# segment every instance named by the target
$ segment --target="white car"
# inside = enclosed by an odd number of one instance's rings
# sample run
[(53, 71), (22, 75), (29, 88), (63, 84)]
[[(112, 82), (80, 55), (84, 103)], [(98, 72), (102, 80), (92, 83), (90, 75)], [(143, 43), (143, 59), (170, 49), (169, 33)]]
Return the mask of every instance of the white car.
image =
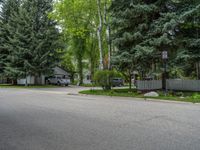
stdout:
[(70, 79), (68, 78), (55, 77), (51, 77), (47, 79), (47, 83), (49, 84), (60, 85), (68, 86), (70, 83)]

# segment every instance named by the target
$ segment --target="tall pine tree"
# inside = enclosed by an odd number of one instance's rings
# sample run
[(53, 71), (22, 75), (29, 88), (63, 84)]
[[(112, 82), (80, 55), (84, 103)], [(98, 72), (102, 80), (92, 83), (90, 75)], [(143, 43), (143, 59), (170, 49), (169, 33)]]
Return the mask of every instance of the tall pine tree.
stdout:
[(110, 9), (112, 14), (113, 19), (112, 24), (115, 30), (115, 34), (113, 36), (115, 45), (117, 49), (114, 59), (123, 70), (125, 68), (131, 70), (135, 69), (140, 72), (141, 76), (148, 76), (152, 72), (161, 71), (162, 65), (161, 52), (165, 50), (169, 52), (169, 69), (171, 77), (184, 77), (182, 76), (194, 77), (193, 73), (196, 72), (197, 76), (200, 76), (199, 61), (200, 60), (199, 53), (199, 26), (200, 22), (199, 20), (200, 4), (199, 0), (190, 0), (192, 1), (184, 0), (181, 1), (177, 0), (126, 0), (122, 1), (118, 0), (114, 0)]
[(32, 33), (33, 41), (30, 48), (31, 53), (33, 54), (33, 59), (31, 64), (30, 62), (30, 66), (32, 69), (32, 73), (36, 78), (41, 76), (41, 74), (45, 74), (50, 73), (52, 69), (56, 64), (59, 60), (59, 54), (57, 50), (61, 48), (62, 48), (62, 44), (61, 44), (59, 31), (56, 27), (56, 22), (52, 20), (48, 17), (48, 15), (52, 10), (53, 0), (26, 0), (24, 3), (24, 7), (29, 13), (32, 19)]
[(148, 36), (147, 34), (150, 28), (151, 23), (156, 16), (153, 15), (157, 13), (157, 6), (151, 2), (147, 2), (139, 0), (134, 1), (130, 0), (114, 0), (110, 8), (112, 16), (112, 25), (115, 32), (113, 36), (114, 43), (117, 48), (116, 54), (113, 58), (113, 60), (119, 68), (121, 70), (126, 71), (129, 77), (130, 89), (131, 87), (131, 75), (134, 70), (138, 70), (143, 75), (146, 70), (145, 69), (149, 68), (151, 63), (148, 63), (153, 59), (153, 55), (151, 55), (155, 50), (155, 48), (145, 44), (145, 41)]
[(7, 57), (9, 53), (8, 48), (4, 46), (2, 46), (10, 40), (8, 38), (9, 34), (7, 29), (8, 22), (12, 14), (12, 13), (17, 12), (20, 4), (20, 0), (3, 0), (5, 1), (1, 1), (0, 19), (0, 74), (5, 76), (4, 72), (6, 64), (9, 60), (8, 61)]
[[(58, 49), (62, 48), (59, 31), (56, 27), (56, 22), (48, 18), (48, 14), (52, 11), (52, 1), (48, 0), (24, 0), (18, 8), (18, 11), (12, 11), (9, 19), (8, 20), (5, 28), (8, 33), (6, 37), (7, 41), (3, 43), (3, 47), (8, 50), (7, 60), (10, 60), (6, 64), (4, 72), (10, 77), (15, 79), (23, 77), (30, 75), (35, 76), (35, 84), (41, 84), (40, 78), (43, 73), (45, 75), (51, 73), (52, 69), (57, 63), (59, 59), (59, 54)], [(3, 37), (2, 35), (2, 39), (6, 39)]]

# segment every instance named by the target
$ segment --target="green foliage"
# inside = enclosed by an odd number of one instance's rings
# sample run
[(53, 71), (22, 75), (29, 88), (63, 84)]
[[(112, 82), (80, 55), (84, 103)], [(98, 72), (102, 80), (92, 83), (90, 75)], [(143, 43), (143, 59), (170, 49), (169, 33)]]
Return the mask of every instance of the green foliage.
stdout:
[[(96, 17), (97, 7), (95, 2), (90, 0), (63, 0), (55, 3), (54, 8), (54, 12), (50, 13), (50, 17), (56, 19), (59, 23), (59, 24), (62, 28), (63, 33), (68, 46), (67, 50), (71, 52), (72, 52), (73, 58), (75, 59), (77, 66), (76, 70), (79, 76), (79, 81), (81, 85), (83, 81), (83, 60), (89, 56), (90, 62), (92, 67), (91, 68), (92, 72), (93, 72), (95, 65), (93, 66), (96, 60), (92, 60), (96, 58), (95, 53), (96, 53), (95, 48), (91, 50), (90, 45), (94, 43), (88, 42), (90, 38), (93, 34), (95, 32), (96, 22), (95, 23)], [(91, 55), (86, 55), (86, 54), (89, 49), (91, 53)]]
[(75, 68), (75, 66), (72, 60), (73, 60), (73, 56), (71, 55), (69, 54), (71, 53), (65, 53), (61, 58), (61, 64), (60, 64), (63, 69), (67, 71), (70, 75), (71, 76), (71, 80), (73, 83), (74, 79), (74, 74), (76, 73)]
[[(151, 1), (141, 0), (137, 1), (127, 0), (114, 0), (110, 8), (110, 11), (112, 15), (112, 25), (114, 30), (113, 39), (114, 43), (117, 48), (113, 58), (113, 61), (120, 70), (131, 70), (129, 71), (137, 70), (141, 74), (149, 74), (149, 72), (157, 72), (162, 65), (161, 53), (163, 50), (167, 50), (169, 54), (168, 64), (170, 68), (168, 71), (173, 70), (170, 74), (174, 77), (177, 76), (188, 76), (193, 77), (193, 72), (197, 72), (196, 77), (200, 79), (200, 44), (199, 40), (200, 22), (199, 18), (200, 16), (200, 2), (196, 0), (189, 1), (185, 0), (168, 0), (164, 1), (156, 0)], [(173, 67), (180, 68), (174, 72)]]
[(8, 47), (4, 47), (3, 44), (8, 42), (8, 36), (9, 34), (7, 28), (7, 24), (13, 12), (17, 12), (19, 8), (20, 2), (19, 0), (5, 0), (1, 2), (0, 17), (0, 75), (3, 75), (4, 73), (5, 68), (6, 64), (9, 61), (7, 57), (9, 53), (9, 52), (7, 48)]
[[(51, 72), (53, 67), (58, 63), (60, 55), (59, 49), (63, 48), (59, 31), (56, 26), (57, 26), (56, 22), (48, 17), (48, 13), (52, 11), (52, 7), (53, 1), (39, 0), (15, 0), (15, 2), (10, 0), (6, 0), (2, 8), (1, 18), (1, 22), (3, 23), (0, 35), (1, 46), (0, 49), (8, 51), (5, 60), (3, 72), (10, 78), (16, 79), (28, 75), (33, 75), (37, 77), (43, 74), (47, 74)], [(4, 57), (1, 54), (0, 57)]]
[(112, 25), (115, 32), (114, 31), (113, 37), (114, 41), (113, 41), (116, 46), (118, 50), (114, 53), (113, 59), (112, 59), (114, 64), (121, 70), (128, 70), (129, 74), (134, 70), (138, 70), (140, 73), (147, 70), (144, 69), (150, 68), (151, 63), (154, 57), (153, 53), (155, 53), (156, 49), (150, 45), (145, 45), (144, 43), (148, 37), (148, 31), (150, 27), (150, 22), (154, 21), (153, 20), (152, 14), (156, 13), (157, 11), (157, 6), (152, 3), (147, 4), (144, 2), (135, 2), (124, 0), (120, 1), (116, 0), (112, 3), (110, 10), (112, 14)]
[[(15, 79), (27, 75), (33, 75), (38, 76), (42, 74), (50, 73), (52, 68), (57, 64), (59, 64), (73, 75), (76, 71), (79, 75), (80, 81), (82, 84), (83, 76), (83, 72), (85, 59), (90, 61), (88, 66), (92, 76), (98, 67), (99, 57), (101, 56), (98, 49), (98, 40), (97, 31), (101, 30), (101, 34), (103, 50), (104, 64), (108, 63), (108, 36), (106, 39), (106, 28), (111, 26), (112, 34), (112, 43), (115, 50), (112, 55), (112, 66), (118, 70), (122, 71), (131, 84), (131, 78), (133, 71), (137, 71), (141, 77), (147, 76), (155, 73), (159, 74), (163, 69), (163, 62), (161, 58), (161, 51), (166, 50), (169, 52), (168, 69), (170, 77), (175, 78), (183, 78), (187, 77), (200, 79), (200, 18), (200, 4), (199, 0), (134, 0), (113, 0), (112, 2), (109, 0), (103, 1), (99, 0), (103, 27), (99, 26), (100, 21), (98, 18), (98, 5), (96, 0), (61, 0), (57, 1), (49, 0), (5, 0), (1, 1), (0, 20), (0, 73)], [(61, 63), (58, 63), (60, 58), (61, 49), (63, 48), (64, 39), (66, 43), (66, 53), (61, 59)], [(110, 12), (107, 12), (106, 3), (111, 3)], [(109, 73), (104, 73), (108, 76), (113, 76)]]
[(122, 75), (118, 72), (115, 70), (99, 70), (101, 71), (97, 71), (94, 76), (94, 80), (97, 85), (101, 86), (104, 90), (108, 90), (111, 89), (112, 85), (112, 79), (118, 77), (122, 77)]
[(193, 94), (192, 98), (195, 99), (199, 99), (200, 101), (200, 94), (198, 93), (194, 93), (196, 94)]
[(61, 67), (70, 73), (76, 72), (75, 71), (75, 67), (72, 61), (72, 57), (69, 53), (65, 53), (63, 57), (62, 56)]

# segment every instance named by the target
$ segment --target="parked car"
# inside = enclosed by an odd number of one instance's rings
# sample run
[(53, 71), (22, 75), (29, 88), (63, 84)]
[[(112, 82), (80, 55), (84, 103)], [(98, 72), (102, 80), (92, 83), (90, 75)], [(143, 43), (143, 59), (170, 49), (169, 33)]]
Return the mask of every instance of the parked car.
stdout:
[(153, 77), (144, 77), (144, 80), (150, 81), (153, 80)]
[(70, 79), (66, 78), (56, 77), (50, 77), (47, 79), (47, 83), (50, 84), (57, 85), (61, 85), (68, 86), (70, 83)]
[(123, 86), (124, 84), (124, 80), (121, 78), (115, 78), (113, 79), (112, 80), (112, 86), (114, 87), (119, 86)]

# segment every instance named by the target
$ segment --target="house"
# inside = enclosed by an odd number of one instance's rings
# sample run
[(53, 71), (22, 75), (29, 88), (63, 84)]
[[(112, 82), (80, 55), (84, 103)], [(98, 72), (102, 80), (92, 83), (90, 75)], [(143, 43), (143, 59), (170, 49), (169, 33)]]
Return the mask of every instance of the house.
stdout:
[[(70, 74), (66, 71), (60, 67), (56, 66), (57, 67), (53, 68), (53, 74), (51, 76), (59, 77), (64, 78), (69, 78)], [(24, 85), (26, 84), (31, 85), (35, 85), (36, 80), (35, 77), (36, 76), (27, 76), (26, 78), (20, 79), (17, 80), (17, 84), (20, 85)], [(50, 76), (44, 75), (42, 75), (39, 79), (39, 81), (36, 81), (42, 85), (45, 85), (46, 83), (46, 79)]]
[(4, 77), (0, 76), (0, 84), (7, 84), (8, 83), (8, 79), (6, 78), (2, 78)]
[(54, 68), (53, 71), (53, 76), (64, 78), (69, 78), (70, 74), (66, 71), (60, 67), (59, 68), (58, 66)]

